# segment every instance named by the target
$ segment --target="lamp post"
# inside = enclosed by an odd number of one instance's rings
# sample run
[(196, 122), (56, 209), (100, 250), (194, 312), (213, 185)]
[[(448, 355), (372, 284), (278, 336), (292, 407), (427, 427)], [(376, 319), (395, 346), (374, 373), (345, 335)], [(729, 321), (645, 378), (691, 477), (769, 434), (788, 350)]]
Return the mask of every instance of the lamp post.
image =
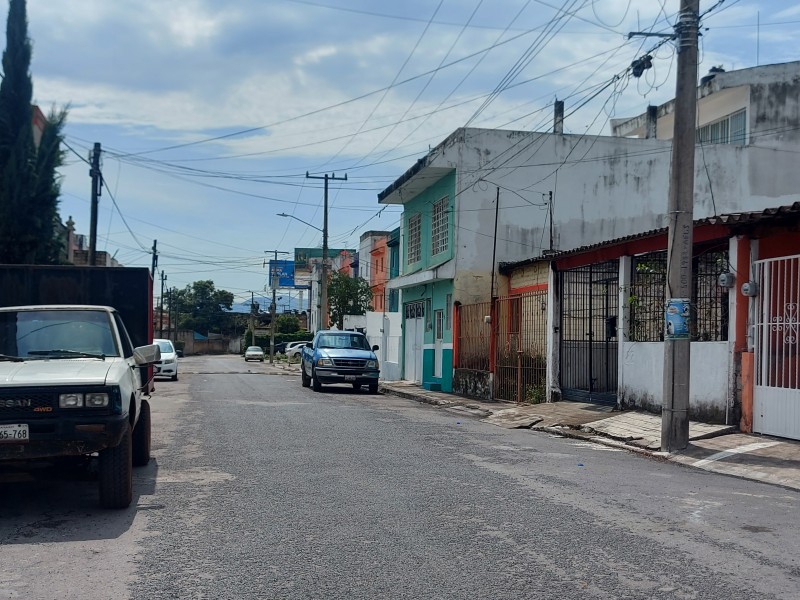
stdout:
[(274, 259), (275, 263), (272, 264), (270, 271), (270, 285), (272, 292), (272, 301), (270, 309), (271, 320), (270, 323), (270, 364), (274, 364), (275, 344), (275, 332), (276, 310), (276, 294), (279, 280), (275, 273), (278, 254), (289, 254), (288, 252), (275, 250), (266, 250), (263, 252), (267, 253), (274, 252)]
[[(296, 220), (322, 233), (323, 234), (322, 263), (322, 275), (320, 289), (320, 307), (321, 305), (320, 316), (319, 329), (328, 329), (328, 309), (327, 270), (328, 264), (327, 229), (327, 200), (326, 202), (326, 209), (324, 223), (324, 228), (322, 229), (295, 216), (285, 213), (280, 213), (276, 216), (291, 218)], [(309, 301), (312, 295), (309, 291)]]

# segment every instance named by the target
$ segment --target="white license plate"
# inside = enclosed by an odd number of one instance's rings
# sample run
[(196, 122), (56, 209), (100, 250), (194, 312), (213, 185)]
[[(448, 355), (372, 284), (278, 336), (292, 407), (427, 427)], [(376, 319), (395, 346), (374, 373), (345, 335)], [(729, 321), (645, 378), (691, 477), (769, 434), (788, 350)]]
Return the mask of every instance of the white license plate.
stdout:
[(28, 424), (6, 424), (4, 425), (0, 425), (0, 443), (6, 442), (15, 443), (24, 443), (29, 441), (29, 431)]
[(356, 376), (354, 375), (345, 375), (344, 380), (347, 381), (354, 381), (356, 380)]

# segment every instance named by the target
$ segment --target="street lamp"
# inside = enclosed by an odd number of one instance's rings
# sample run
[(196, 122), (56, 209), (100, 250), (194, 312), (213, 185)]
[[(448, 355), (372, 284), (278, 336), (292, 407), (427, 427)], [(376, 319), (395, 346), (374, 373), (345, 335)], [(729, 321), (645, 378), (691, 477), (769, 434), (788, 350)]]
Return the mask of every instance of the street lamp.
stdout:
[[(321, 308), (320, 315), (320, 329), (328, 329), (329, 325), (328, 314), (328, 288), (327, 271), (328, 267), (327, 220), (327, 210), (326, 211), (324, 221), (324, 227), (322, 229), (295, 216), (285, 213), (280, 213), (276, 216), (292, 218), (322, 233), (323, 235), (322, 260), (322, 273), (320, 291), (320, 304)], [(326, 202), (326, 209), (327, 209), (327, 201)]]
[[(274, 364), (275, 344), (276, 297), (276, 294), (279, 281), (275, 273), (276, 265), (277, 264), (273, 264), (270, 270), (270, 283), (272, 290), (272, 303), (270, 309), (271, 320), (270, 325), (270, 364)], [(263, 252), (267, 253), (274, 252), (274, 257), (275, 263), (277, 263), (279, 253), (284, 255), (289, 254), (289, 252), (274, 250), (266, 250)]]

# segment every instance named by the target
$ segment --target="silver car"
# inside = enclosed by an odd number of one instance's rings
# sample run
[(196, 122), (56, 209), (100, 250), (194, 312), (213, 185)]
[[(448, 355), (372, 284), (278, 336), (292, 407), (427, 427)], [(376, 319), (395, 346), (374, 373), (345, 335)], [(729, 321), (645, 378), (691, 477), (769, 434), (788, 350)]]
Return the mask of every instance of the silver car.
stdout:
[(258, 346), (251, 346), (246, 349), (244, 357), (246, 361), (253, 360), (257, 360), (263, 362), (265, 357), (264, 352), (262, 348)]

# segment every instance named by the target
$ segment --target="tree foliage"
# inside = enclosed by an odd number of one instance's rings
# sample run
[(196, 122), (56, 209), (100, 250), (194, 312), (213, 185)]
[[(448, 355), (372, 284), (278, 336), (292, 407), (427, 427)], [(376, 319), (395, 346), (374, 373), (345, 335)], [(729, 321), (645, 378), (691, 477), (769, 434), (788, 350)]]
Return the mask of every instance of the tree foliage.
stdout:
[(179, 328), (193, 330), (204, 334), (211, 333), (231, 333), (235, 324), (235, 314), (231, 312), (234, 296), (231, 292), (224, 290), (217, 290), (212, 280), (202, 280), (194, 282), (182, 290), (177, 290), (165, 298), (165, 306), (177, 311)]
[(362, 278), (353, 278), (335, 271), (330, 278), (328, 286), (328, 301), (331, 320), (339, 329), (343, 329), (344, 315), (364, 315), (367, 310), (371, 310), (372, 291), (367, 281)]
[(285, 314), (277, 317), (276, 320), (276, 331), (279, 333), (294, 333), (300, 330), (300, 323), (297, 316), (289, 314)]
[(35, 144), (33, 131), (32, 82), (29, 70), (32, 51), (28, 31), (26, 0), (10, 0), (6, 32), (6, 47), (2, 59), (3, 77), (0, 83), (0, 262), (13, 263), (52, 263), (58, 260), (59, 244), (55, 236), (55, 227), (58, 220), (57, 208), (60, 184), (56, 169), (62, 164), (63, 156), (61, 149), (62, 133), (67, 111), (52, 112), (46, 120), (38, 150)]

